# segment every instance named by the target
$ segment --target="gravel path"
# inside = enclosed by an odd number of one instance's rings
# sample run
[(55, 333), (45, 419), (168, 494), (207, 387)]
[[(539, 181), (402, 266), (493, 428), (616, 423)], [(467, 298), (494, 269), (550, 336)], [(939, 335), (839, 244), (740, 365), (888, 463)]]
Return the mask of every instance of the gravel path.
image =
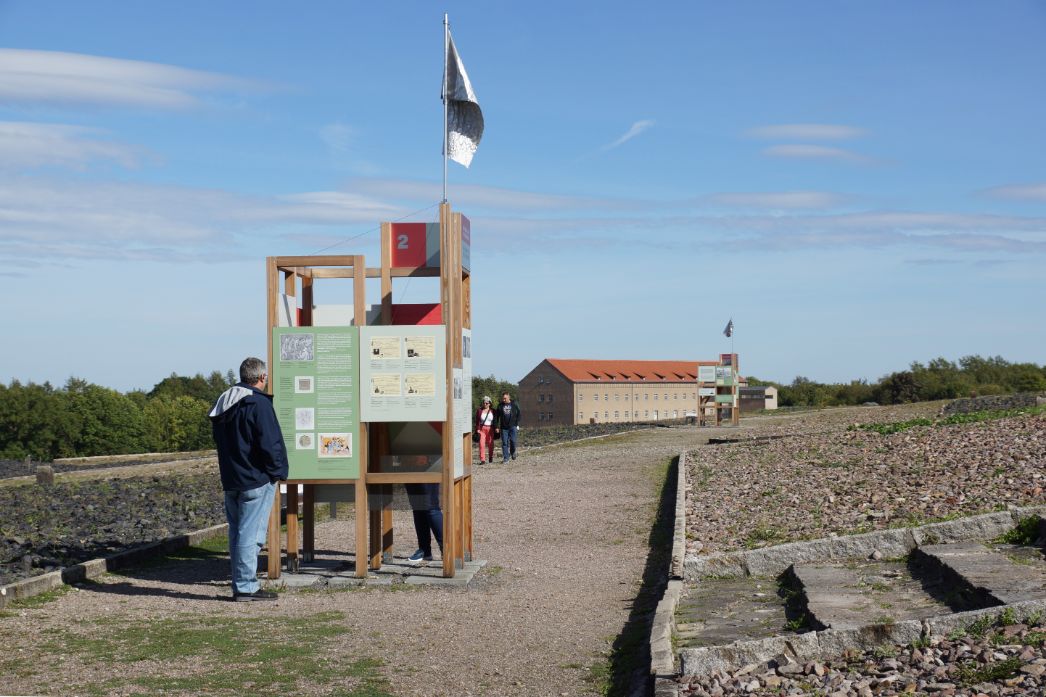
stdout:
[[(110, 628), (177, 618), (191, 612), (210, 617), (297, 617), (338, 610), (349, 633), (318, 640), (338, 656), (381, 658), (394, 695), (576, 695), (597, 693), (590, 668), (606, 664), (605, 656), (626, 624), (642, 580), (663, 466), (681, 451), (702, 444), (711, 432), (692, 429), (656, 429), (525, 453), (514, 464), (477, 467), (474, 506), (476, 556), (489, 564), (467, 589), (425, 587), (402, 592), (378, 588), (352, 592), (286, 593), (276, 604), (230, 604), (225, 560), (215, 559), (135, 572), (133, 576), (113, 576), (65, 595), (39, 609), (23, 610), (0, 620), (6, 646), (33, 647), (76, 618), (79, 627), (103, 622)], [(35, 669), (7, 680), (3, 690), (17, 693), (70, 694), (107, 681), (115, 669), (108, 663), (48, 654)], [(338, 519), (317, 528), (317, 550), (350, 548), (353, 522)], [(122, 664), (114, 668), (122, 675), (191, 674), (192, 666), (176, 661)], [(407, 512), (396, 512), (396, 554), (410, 554), (415, 546)], [(297, 685), (303, 694), (328, 694), (322, 685)]]

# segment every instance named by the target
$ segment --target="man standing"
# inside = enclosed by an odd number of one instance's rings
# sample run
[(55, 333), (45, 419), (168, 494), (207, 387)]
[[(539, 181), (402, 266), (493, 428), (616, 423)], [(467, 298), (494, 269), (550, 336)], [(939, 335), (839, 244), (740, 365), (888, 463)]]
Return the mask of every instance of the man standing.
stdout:
[(520, 411), (516, 403), (508, 392), (504, 392), (498, 410), (498, 428), (501, 434), (502, 446), (503, 464), (508, 463), (510, 456), (513, 461), (516, 457), (518, 430), (520, 418)]
[(276, 600), (278, 594), (260, 588), (257, 578), (258, 555), (266, 536), (267, 525), (274, 499), (276, 481), (287, 479), (289, 466), (282, 433), (276, 418), (271, 396), (263, 392), (268, 380), (265, 361), (252, 357), (244, 360), (239, 369), (240, 383), (231, 387), (220, 396), (209, 414), (217, 450), (227, 518), (233, 595), (234, 601)]

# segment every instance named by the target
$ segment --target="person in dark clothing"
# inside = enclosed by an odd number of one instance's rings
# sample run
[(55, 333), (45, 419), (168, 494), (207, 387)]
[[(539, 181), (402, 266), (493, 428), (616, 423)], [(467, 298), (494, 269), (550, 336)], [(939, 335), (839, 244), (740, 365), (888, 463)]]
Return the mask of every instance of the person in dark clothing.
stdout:
[(520, 419), (520, 411), (518, 406), (507, 391), (502, 396), (502, 400), (497, 410), (498, 415), (497, 427), (501, 434), (503, 463), (507, 463), (510, 458), (515, 461)]
[(268, 382), (266, 363), (257, 358), (246, 358), (240, 366), (240, 383), (229, 388), (219, 397), (209, 415), (217, 451), (227, 519), (233, 595), (234, 601), (275, 600), (278, 594), (260, 588), (257, 578), (258, 554), (265, 540), (268, 521), (274, 501), (276, 482), (287, 479), (289, 466), (282, 433), (273, 408), (271, 396), (262, 391)]
[(443, 530), (444, 520), (440, 505), (440, 484), (406, 484), (405, 486), (412, 510), (415, 529), (418, 541), (418, 549), (408, 558), (408, 562), (416, 564), (421, 562), (433, 561), (432, 547), (431, 542), (434, 536), (442, 554), (443, 550)]

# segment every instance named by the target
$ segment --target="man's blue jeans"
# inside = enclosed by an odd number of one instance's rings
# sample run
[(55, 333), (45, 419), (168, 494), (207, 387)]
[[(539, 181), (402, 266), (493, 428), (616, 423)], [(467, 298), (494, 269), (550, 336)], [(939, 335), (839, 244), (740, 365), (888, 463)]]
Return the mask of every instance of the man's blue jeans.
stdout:
[(233, 591), (237, 595), (255, 593), (259, 588), (257, 577), (258, 554), (266, 539), (267, 527), (272, 505), (274, 501), (275, 483), (269, 483), (248, 491), (225, 491), (225, 510), (228, 523), (229, 548)]
[(509, 460), (511, 455), (515, 455), (517, 446), (517, 441), (518, 427), (514, 426), (507, 429), (502, 429), (501, 433), (503, 462)]

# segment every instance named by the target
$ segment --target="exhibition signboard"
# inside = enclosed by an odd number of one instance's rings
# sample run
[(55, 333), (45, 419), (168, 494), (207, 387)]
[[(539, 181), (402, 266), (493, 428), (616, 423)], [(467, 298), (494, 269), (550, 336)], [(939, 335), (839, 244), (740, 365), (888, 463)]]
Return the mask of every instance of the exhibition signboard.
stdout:
[(358, 437), (360, 420), (359, 389), (359, 333), (357, 327), (277, 327), (273, 329), (273, 364), (270, 371), (274, 405), (284, 438), (290, 466), (289, 480), (326, 479), (355, 479), (359, 477), (360, 465)]
[(362, 422), (447, 421), (446, 384), (446, 328), (440, 325), (436, 326), (360, 326), (360, 340), (362, 351), (360, 362), (361, 402)]

